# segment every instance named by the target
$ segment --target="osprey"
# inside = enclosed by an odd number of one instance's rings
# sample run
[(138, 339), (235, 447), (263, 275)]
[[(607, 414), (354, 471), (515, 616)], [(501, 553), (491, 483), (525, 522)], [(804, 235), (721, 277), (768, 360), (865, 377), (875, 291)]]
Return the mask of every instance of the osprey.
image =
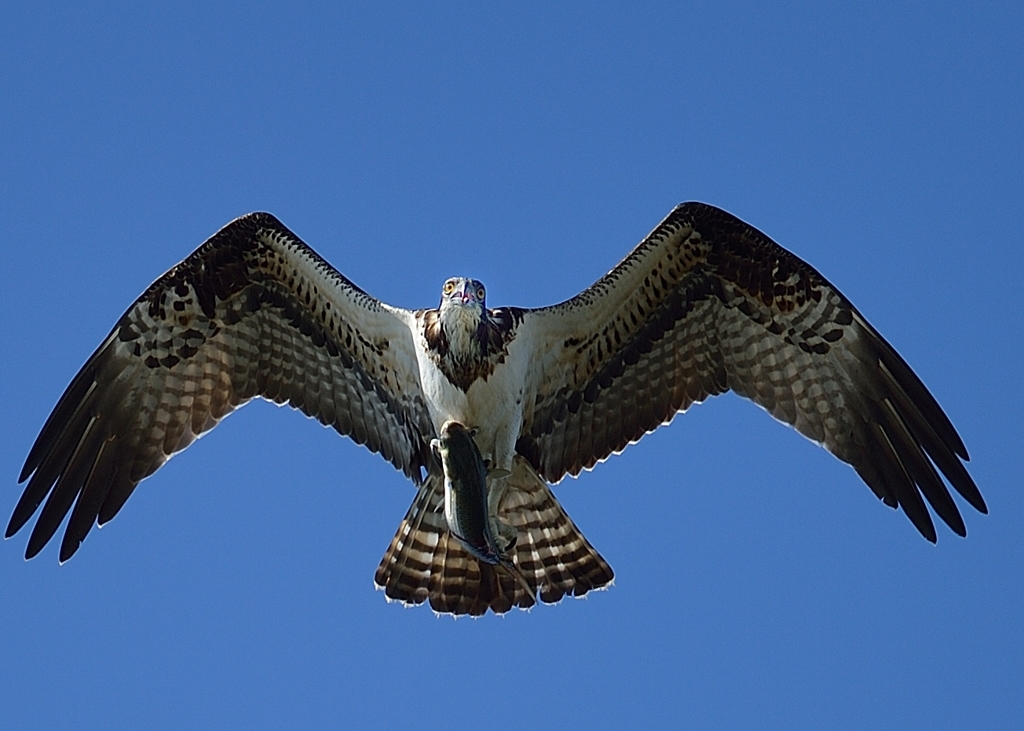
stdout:
[[(940, 474), (976, 510), (988, 512), (982, 496), (963, 465), (969, 454), (947, 416), (908, 365), (842, 294), (814, 269), (738, 218), (704, 203), (681, 204), (614, 269), (576, 297), (548, 308), (488, 308), (482, 283), (458, 277), (444, 283), (438, 308), (412, 311), (386, 305), (355, 286), (268, 213), (252, 213), (231, 222), (149, 287), (119, 320), (61, 397), (27, 456), (19, 481), (30, 479), (6, 529), (8, 538), (21, 529), (46, 499), (28, 542), (26, 558), (36, 556), (71, 511), (59, 558), (70, 559), (92, 527), (114, 518), (138, 483), (234, 409), (256, 397), (289, 404), (383, 456), (420, 487), (376, 573), (375, 581), (390, 599), (416, 604), (428, 601), (437, 612), (480, 614), (582, 595), (611, 583), (613, 571), (574, 525), (547, 486), (602, 461), (707, 397), (733, 389), (850, 464), (883, 503), (901, 508), (926, 539), (937, 539), (924, 499), (955, 533), (966, 536), (965, 524)], [(445, 518), (445, 468), (430, 446), (450, 420), (465, 425), (488, 468), (486, 498), (491, 535), (525, 580), (477, 559), (451, 532)]]

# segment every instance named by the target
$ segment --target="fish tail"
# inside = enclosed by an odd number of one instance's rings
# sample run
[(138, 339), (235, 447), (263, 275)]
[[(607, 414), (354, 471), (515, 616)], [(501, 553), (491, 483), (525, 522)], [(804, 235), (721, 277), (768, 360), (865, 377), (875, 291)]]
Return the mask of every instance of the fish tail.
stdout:
[(506, 557), (502, 557), (497, 565), (503, 569), (516, 580), (520, 590), (524, 593), (532, 596), (536, 596), (536, 589), (530, 585), (523, 574), (511, 559)]

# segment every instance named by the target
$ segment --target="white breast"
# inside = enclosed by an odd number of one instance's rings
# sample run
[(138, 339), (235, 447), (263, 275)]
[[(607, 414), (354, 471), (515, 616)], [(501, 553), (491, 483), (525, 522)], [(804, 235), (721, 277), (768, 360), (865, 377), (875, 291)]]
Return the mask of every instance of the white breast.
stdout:
[(450, 382), (429, 357), (425, 343), (421, 337), (417, 354), (422, 388), (434, 427), (438, 434), (445, 421), (454, 420), (476, 431), (475, 440), (484, 457), (491, 460), (492, 466), (510, 470), (515, 444), (521, 428), (526, 377), (529, 364), (528, 346), (517, 337), (510, 345), (508, 356), (486, 380), (479, 379), (465, 392)]

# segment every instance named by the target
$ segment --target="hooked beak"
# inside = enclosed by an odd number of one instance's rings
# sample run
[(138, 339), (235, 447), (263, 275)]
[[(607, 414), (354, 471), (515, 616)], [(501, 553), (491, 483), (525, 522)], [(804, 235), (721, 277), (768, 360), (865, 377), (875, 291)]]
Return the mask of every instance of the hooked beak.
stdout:
[(475, 296), (471, 290), (471, 285), (465, 282), (454, 294), (454, 299), (459, 303), (463, 305), (475, 301)]

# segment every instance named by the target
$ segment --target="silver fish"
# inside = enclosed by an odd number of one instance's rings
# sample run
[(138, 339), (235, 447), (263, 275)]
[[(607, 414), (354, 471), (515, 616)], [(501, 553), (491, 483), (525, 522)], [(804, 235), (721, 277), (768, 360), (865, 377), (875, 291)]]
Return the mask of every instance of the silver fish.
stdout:
[[(449, 421), (443, 425), (440, 437), (430, 444), (441, 460), (445, 476), (445, 514), (449, 530), (470, 553), (482, 563), (505, 571), (515, 579), (527, 595), (536, 596), (536, 588), (531, 586), (507, 552), (515, 546), (515, 529), (502, 523), (489, 512), (487, 479), (505, 477), (509, 474), (503, 470), (490, 470), (474, 441), (472, 432), (459, 422)], [(511, 538), (505, 535), (510, 530)]]
[(474, 557), (486, 563), (496, 565), (506, 560), (503, 550), (499, 548), (496, 532), (488, 510), (487, 465), (473, 439), (471, 431), (458, 422), (450, 421), (444, 424), (439, 438), (432, 441), (431, 445), (441, 460), (444, 472), (445, 516), (450, 531)]
[(453, 535), (481, 563), (503, 569), (511, 575), (527, 595), (536, 596), (537, 590), (529, 585), (525, 577), (506, 552), (515, 547), (515, 528), (502, 522), (488, 510), (487, 477), (498, 478), (507, 477), (509, 473), (504, 470), (489, 470), (473, 438), (473, 433), (459, 422), (449, 421), (441, 427), (440, 437), (429, 443), (440, 459), (444, 474), (444, 517)]
[[(489, 469), (473, 439), (473, 432), (458, 422), (450, 421), (441, 426), (440, 437), (429, 442), (441, 462), (444, 473), (444, 518), (456, 539), (480, 562), (505, 571), (512, 576), (527, 595), (536, 597), (538, 589), (530, 586), (525, 577), (506, 552), (515, 546), (516, 529), (502, 522), (488, 510), (487, 477), (496, 479), (509, 476), (507, 470)], [(481, 576), (488, 573), (481, 564)]]

